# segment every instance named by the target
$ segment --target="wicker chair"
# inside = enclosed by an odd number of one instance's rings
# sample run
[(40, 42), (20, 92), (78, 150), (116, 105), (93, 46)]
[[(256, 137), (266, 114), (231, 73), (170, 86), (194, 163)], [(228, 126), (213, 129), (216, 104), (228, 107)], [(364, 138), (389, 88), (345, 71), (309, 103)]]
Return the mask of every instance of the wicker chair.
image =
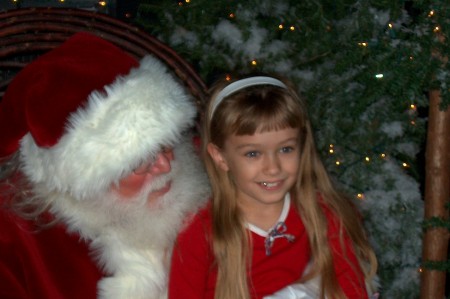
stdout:
[(194, 97), (196, 104), (201, 116), (206, 95), (206, 88), (204, 83), (190, 65), (169, 47), (139, 28), (104, 14), (76, 9), (54, 8), (29, 8), (8, 11), (0, 13), (0, 99), (1, 99), (9, 83), (18, 71), (38, 56), (56, 47), (62, 43), (76, 32), (85, 31), (95, 34), (113, 43), (138, 59), (147, 54), (151, 54), (163, 61), (185, 85)]

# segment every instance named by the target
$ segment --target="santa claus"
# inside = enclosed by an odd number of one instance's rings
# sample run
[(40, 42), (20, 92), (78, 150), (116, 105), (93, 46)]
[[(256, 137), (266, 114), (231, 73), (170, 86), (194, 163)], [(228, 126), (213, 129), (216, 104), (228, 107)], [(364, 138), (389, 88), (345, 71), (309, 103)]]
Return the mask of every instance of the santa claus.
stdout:
[(186, 215), (193, 213), (206, 202), (209, 192), (207, 180), (192, 143), (192, 131), (196, 110), (192, 100), (183, 88), (169, 72), (165, 65), (153, 57), (145, 57), (139, 62), (105, 40), (87, 33), (78, 33), (59, 47), (41, 56), (21, 71), (10, 84), (0, 104), (1, 209), (0, 218), (0, 298), (101, 298), (114, 299), (165, 298), (168, 264), (174, 240)]

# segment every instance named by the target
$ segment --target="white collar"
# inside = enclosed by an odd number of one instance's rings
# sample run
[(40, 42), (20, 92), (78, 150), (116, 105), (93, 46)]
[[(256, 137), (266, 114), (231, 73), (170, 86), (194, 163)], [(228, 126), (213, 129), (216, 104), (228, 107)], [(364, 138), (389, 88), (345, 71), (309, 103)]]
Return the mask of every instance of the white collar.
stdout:
[[(290, 208), (290, 195), (288, 192), (285, 196), (282, 210), (278, 220), (277, 219), (276, 224), (280, 223), (281, 222), (285, 222), (286, 219)], [(256, 234), (261, 236), (263, 237), (267, 237), (269, 233), (274, 227), (272, 227), (268, 230), (266, 231), (250, 223), (247, 223), (246, 225), (248, 229)]]

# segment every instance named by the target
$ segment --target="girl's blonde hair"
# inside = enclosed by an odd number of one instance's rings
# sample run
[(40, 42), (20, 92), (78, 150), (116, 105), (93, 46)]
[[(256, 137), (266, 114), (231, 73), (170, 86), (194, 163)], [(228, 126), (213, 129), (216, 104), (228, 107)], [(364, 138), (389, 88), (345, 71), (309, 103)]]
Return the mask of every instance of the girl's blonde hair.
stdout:
[[(219, 81), (211, 89), (211, 98), (205, 116), (203, 129), (203, 152), (206, 168), (209, 175), (213, 193), (212, 208), (213, 221), (212, 228), (213, 248), (217, 263), (218, 271), (215, 299), (250, 299), (250, 283), (247, 274), (251, 260), (250, 239), (244, 224), (245, 221), (238, 206), (236, 194), (237, 190), (231, 174), (218, 168), (207, 152), (206, 147), (209, 142), (222, 149), (227, 138), (232, 135), (251, 135), (257, 132), (263, 132), (287, 128), (298, 128), (300, 136), (300, 161), (298, 179), (291, 191), (291, 197), (301, 216), (307, 231), (312, 252), (313, 268), (310, 276), (321, 274), (321, 298), (327, 297), (338, 299), (345, 297), (337, 281), (327, 235), (327, 221), (320, 203), (328, 207), (340, 221), (341, 238), (344, 230), (350, 238), (367, 280), (371, 279), (375, 274), (377, 265), (374, 253), (370, 246), (357, 214), (356, 209), (350, 200), (335, 188), (316, 150), (311, 126), (305, 102), (297, 93), (292, 83), (285, 79), (277, 78), (286, 84), (287, 88), (271, 85), (258, 85), (241, 89), (225, 97), (215, 110), (211, 119), (211, 108), (215, 102), (217, 94), (231, 82)], [(321, 194), (319, 203), (318, 194)]]

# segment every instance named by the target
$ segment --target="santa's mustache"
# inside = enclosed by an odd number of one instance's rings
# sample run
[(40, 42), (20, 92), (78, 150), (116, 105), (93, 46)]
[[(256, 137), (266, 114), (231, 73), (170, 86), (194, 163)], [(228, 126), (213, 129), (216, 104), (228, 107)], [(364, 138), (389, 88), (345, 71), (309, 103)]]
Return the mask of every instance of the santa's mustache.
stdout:
[[(163, 201), (166, 196), (171, 194), (172, 188), (176, 170), (176, 166), (172, 167), (172, 171), (154, 178), (149, 182), (142, 186), (141, 190), (135, 195), (131, 197), (124, 197), (116, 192), (114, 195), (119, 202), (127, 202), (132, 205), (136, 205), (142, 207), (147, 206), (147, 202), (149, 198), (153, 193), (157, 193), (166, 188), (169, 187), (169, 190), (160, 196), (157, 201)], [(164, 203), (158, 202), (154, 206), (160, 206)]]

